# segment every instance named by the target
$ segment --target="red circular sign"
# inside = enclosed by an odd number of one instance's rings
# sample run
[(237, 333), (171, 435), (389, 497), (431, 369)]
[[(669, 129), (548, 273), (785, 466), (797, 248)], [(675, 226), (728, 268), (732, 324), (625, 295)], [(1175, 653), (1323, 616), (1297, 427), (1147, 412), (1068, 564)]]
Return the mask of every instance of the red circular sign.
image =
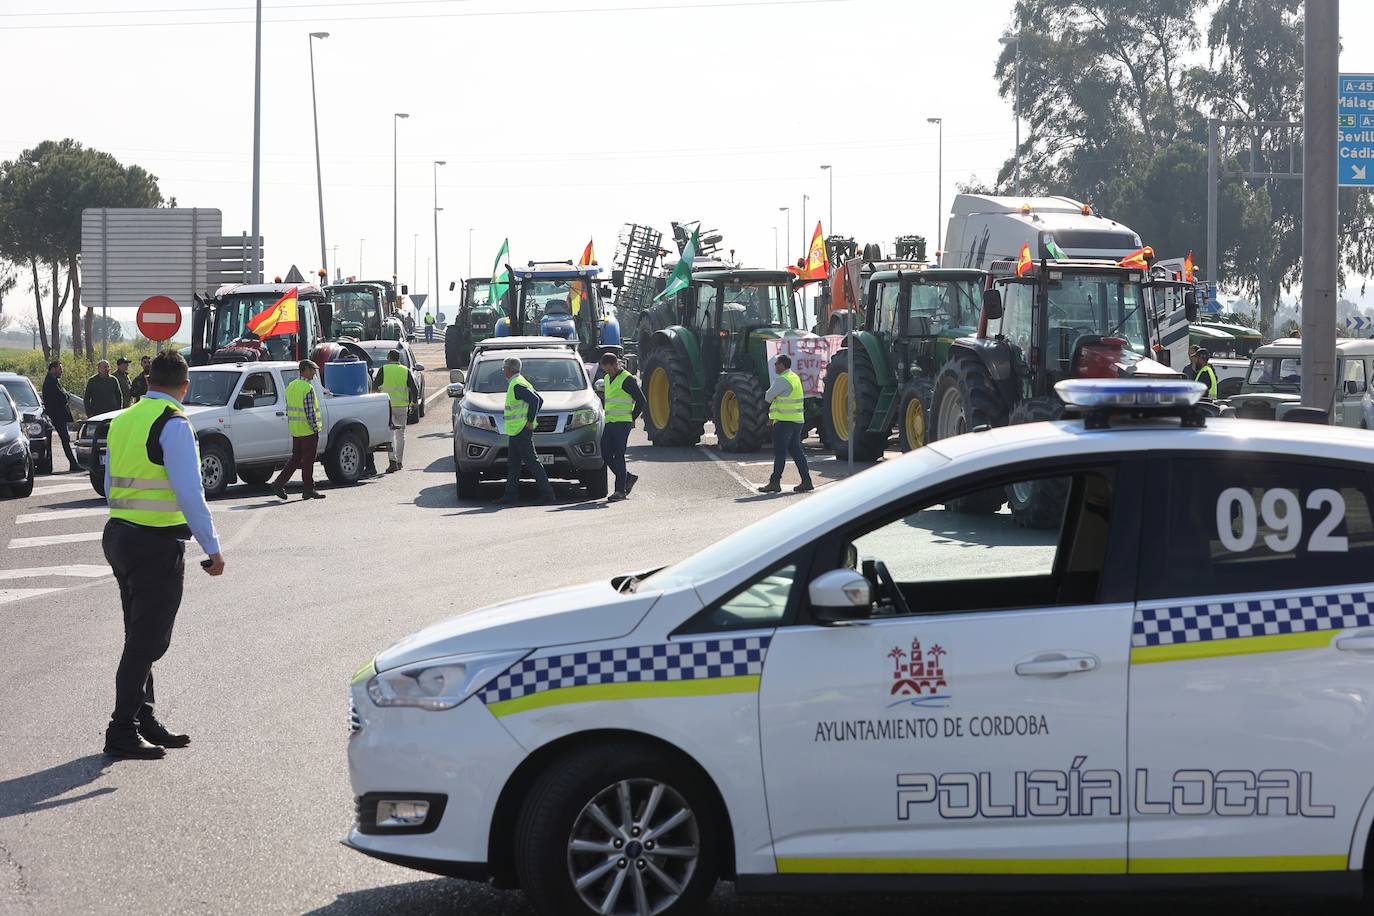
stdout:
[(139, 331), (147, 338), (154, 341), (170, 340), (180, 328), (182, 319), (180, 309), (176, 302), (167, 296), (157, 295), (149, 298), (142, 302), (137, 311), (136, 320)]

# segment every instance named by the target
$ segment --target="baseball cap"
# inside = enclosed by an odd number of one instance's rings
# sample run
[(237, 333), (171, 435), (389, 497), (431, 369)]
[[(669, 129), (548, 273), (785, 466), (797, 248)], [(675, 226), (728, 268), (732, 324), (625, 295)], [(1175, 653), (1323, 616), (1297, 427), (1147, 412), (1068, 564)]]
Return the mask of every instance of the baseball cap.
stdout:
[(299, 362), (298, 369), (303, 372), (308, 368), (317, 371), (319, 370), (318, 365), (313, 361), (309, 359), (304, 359)]
[(116, 361), (116, 365), (128, 365), (130, 362), (128, 358), (124, 357), (119, 357)]
[(1198, 357), (1205, 358), (1210, 358), (1210, 352), (1207, 348), (1203, 347), (1199, 347), (1196, 351), (1194, 355)]

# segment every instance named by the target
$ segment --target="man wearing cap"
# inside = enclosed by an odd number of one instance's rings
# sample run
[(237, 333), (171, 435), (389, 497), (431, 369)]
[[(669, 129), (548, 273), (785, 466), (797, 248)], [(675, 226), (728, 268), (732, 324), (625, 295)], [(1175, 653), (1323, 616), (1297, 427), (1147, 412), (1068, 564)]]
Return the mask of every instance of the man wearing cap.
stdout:
[(125, 357), (119, 357), (116, 362), (116, 370), (113, 374), (120, 388), (121, 410), (131, 405), (131, 382), (128, 372), (130, 361)]
[(1214, 369), (1209, 365), (1210, 351), (1203, 347), (1199, 347), (1194, 354), (1194, 363), (1196, 370), (1193, 380), (1208, 386), (1204, 396), (1215, 399), (1218, 394), (1218, 380)]
[(303, 499), (320, 499), (326, 497), (315, 489), (313, 471), (322, 424), (315, 390), (312, 382), (318, 371), (317, 364), (308, 359), (299, 362), (299, 377), (287, 385), (286, 396), (288, 426), (292, 439), (292, 456), (271, 486), (276, 496), (284, 502), (287, 498), (285, 484), (298, 468), (302, 472)]

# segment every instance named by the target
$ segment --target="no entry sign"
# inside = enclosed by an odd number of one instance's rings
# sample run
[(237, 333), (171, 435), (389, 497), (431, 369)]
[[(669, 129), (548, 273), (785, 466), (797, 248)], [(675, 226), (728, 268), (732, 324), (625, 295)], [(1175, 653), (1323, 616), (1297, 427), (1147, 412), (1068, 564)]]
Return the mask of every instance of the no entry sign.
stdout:
[(181, 323), (181, 312), (175, 301), (166, 296), (157, 295), (144, 300), (138, 308), (136, 320), (140, 333), (150, 340), (157, 341), (170, 340), (179, 330)]

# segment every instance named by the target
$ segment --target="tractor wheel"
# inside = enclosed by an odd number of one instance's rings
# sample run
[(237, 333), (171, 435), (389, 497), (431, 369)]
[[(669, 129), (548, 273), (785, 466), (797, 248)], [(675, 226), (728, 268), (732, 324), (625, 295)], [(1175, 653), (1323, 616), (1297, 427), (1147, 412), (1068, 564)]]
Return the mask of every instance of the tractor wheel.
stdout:
[[(887, 429), (877, 433), (869, 431), (877, 405), (880, 391), (873, 365), (866, 351), (861, 346), (854, 351), (855, 425), (858, 431), (854, 443), (854, 455), (856, 459), (870, 461), (881, 457), (887, 445)], [(821, 416), (825, 440), (838, 458), (847, 458), (849, 437), (848, 400), (850, 396), (850, 379), (848, 369), (848, 350), (841, 349), (830, 361), (825, 376)]]
[(934, 388), (933, 380), (928, 379), (918, 379), (907, 384), (902, 391), (897, 417), (899, 443), (902, 451), (906, 452), (925, 446), (929, 440), (929, 417)]
[[(1062, 523), (1064, 510), (1069, 494), (1069, 480), (1066, 476), (1017, 482), (1006, 486), (1007, 503), (1018, 527), (1040, 529), (1058, 529)], [(1009, 417), (1011, 425), (1059, 419), (1063, 407), (1052, 399), (1030, 399), (1017, 404)]]
[[(951, 360), (937, 378), (933, 395), (927, 432), (928, 442), (956, 436), (983, 426), (997, 427), (1007, 425), (1007, 416), (986, 367), (975, 356)], [(1003, 488), (996, 487), (951, 500), (946, 506), (953, 511), (970, 514), (988, 514), (997, 512), (1005, 501)]]
[(729, 452), (748, 452), (760, 450), (769, 438), (768, 405), (764, 398), (764, 388), (755, 376), (742, 372), (727, 372), (720, 377), (713, 398), (713, 417), (720, 449)]
[(642, 385), (648, 408), (644, 415), (648, 437), (655, 446), (663, 447), (696, 445), (704, 432), (704, 422), (692, 420), (691, 382), (692, 378), (690, 367), (671, 346), (660, 346), (651, 351), (645, 358)]

